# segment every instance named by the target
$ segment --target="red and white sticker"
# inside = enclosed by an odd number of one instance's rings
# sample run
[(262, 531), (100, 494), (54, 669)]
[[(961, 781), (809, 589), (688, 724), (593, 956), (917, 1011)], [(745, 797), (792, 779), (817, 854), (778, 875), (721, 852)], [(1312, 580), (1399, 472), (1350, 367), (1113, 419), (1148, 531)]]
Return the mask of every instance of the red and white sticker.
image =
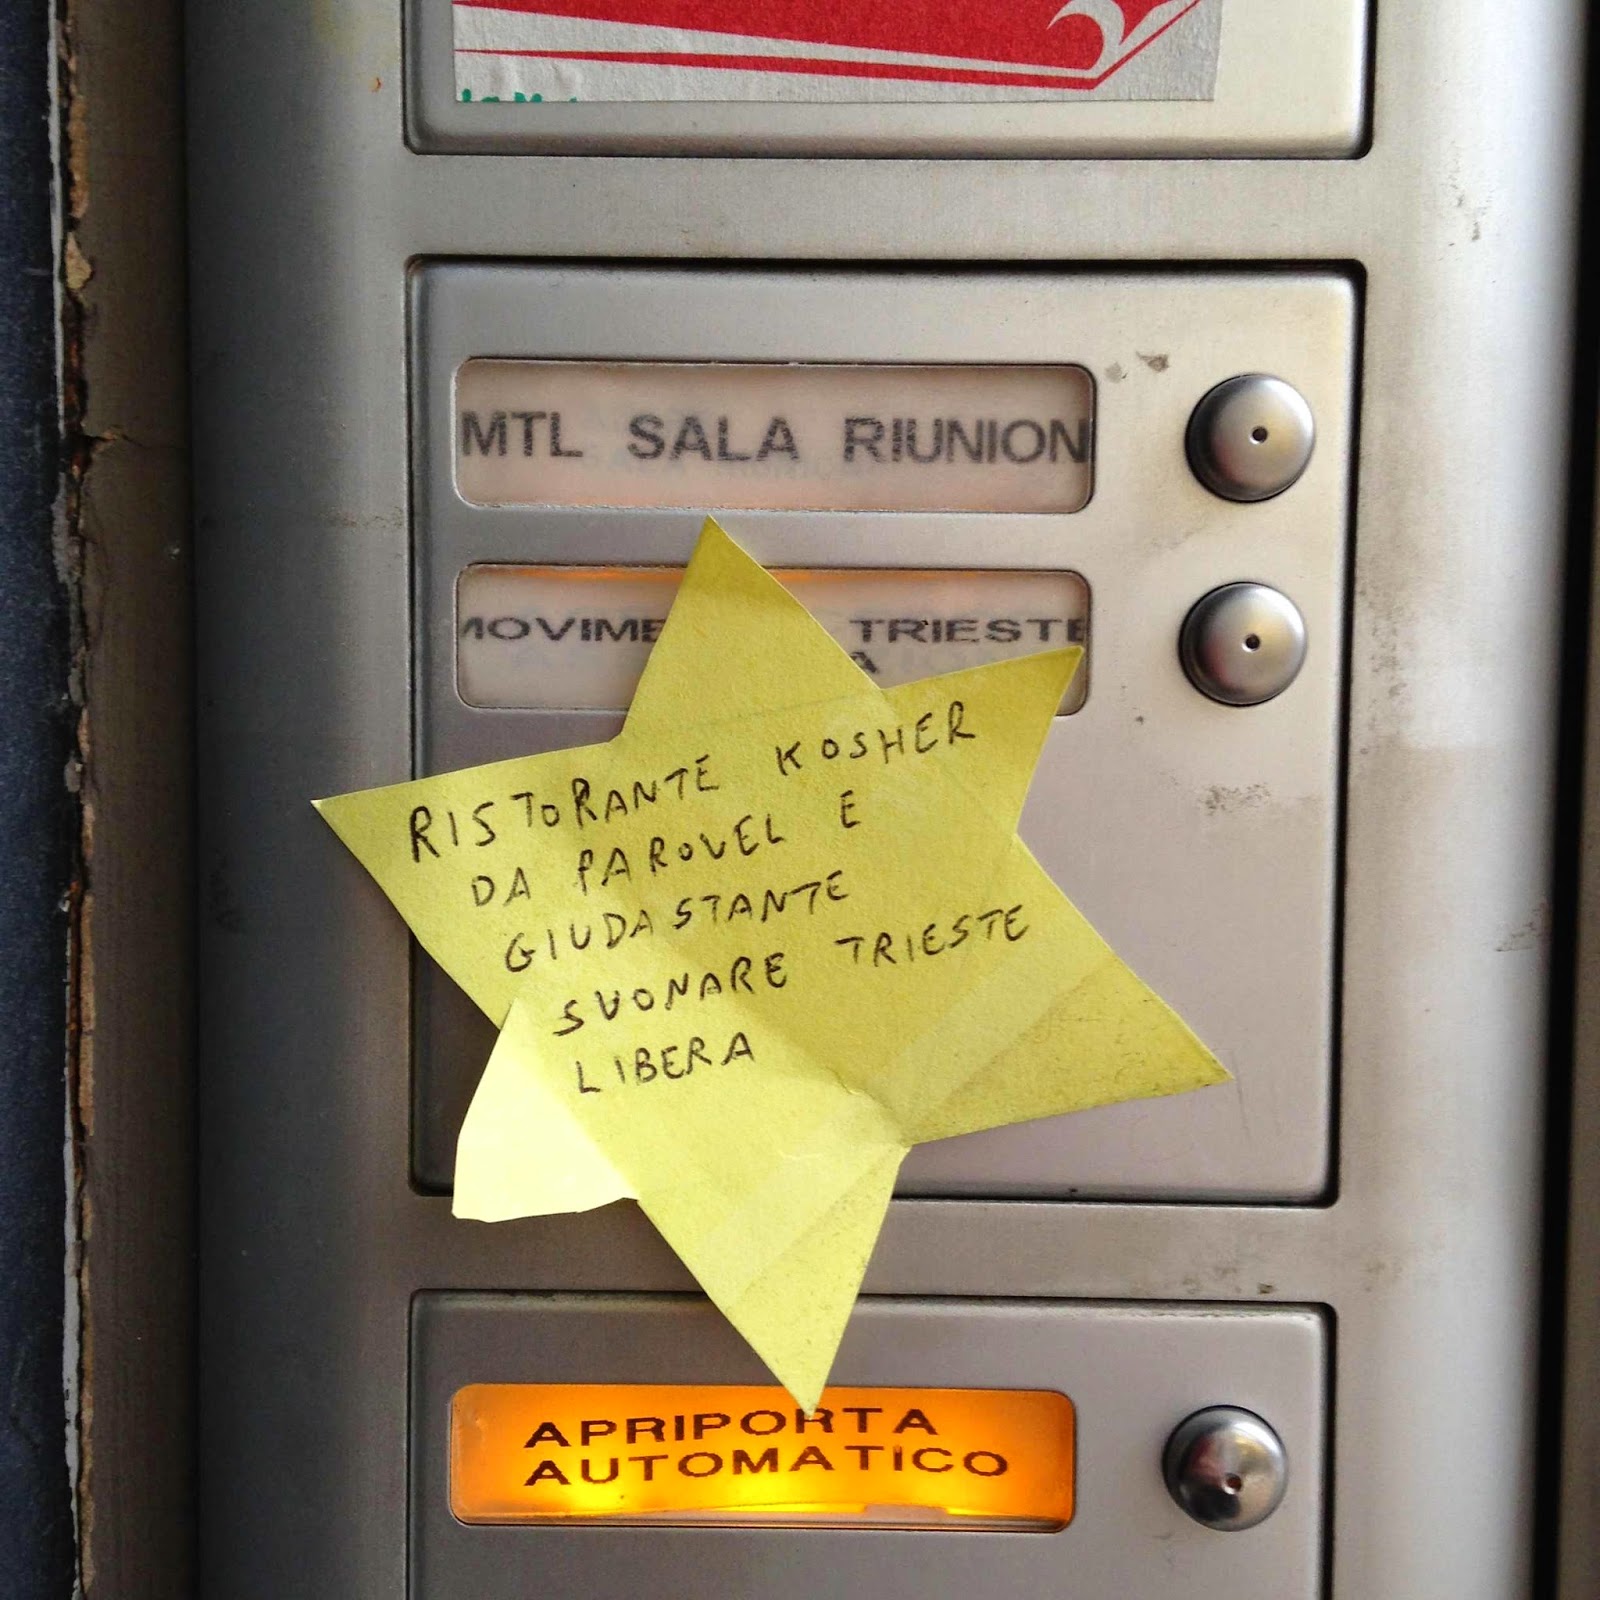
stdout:
[(466, 102), (665, 101), (780, 102), (995, 102), (1067, 99), (1209, 100), (1215, 92), (1222, 0), (851, 0), (452, 0), (457, 97)]

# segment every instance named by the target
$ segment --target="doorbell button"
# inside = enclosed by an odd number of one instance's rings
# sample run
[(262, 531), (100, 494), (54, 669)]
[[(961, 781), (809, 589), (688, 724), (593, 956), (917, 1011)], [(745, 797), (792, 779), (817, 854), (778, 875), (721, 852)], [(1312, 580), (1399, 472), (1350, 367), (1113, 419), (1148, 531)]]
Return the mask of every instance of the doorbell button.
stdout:
[(1246, 374), (1229, 379), (1209, 391), (1194, 408), (1187, 430), (1187, 451), (1192, 471), (1204, 486), (1219, 497), (1238, 502), (1259, 502), (1280, 494), (1294, 484), (1306, 468), (1315, 446), (1315, 425), (1309, 405), (1295, 388), (1278, 378), (1262, 374)]
[(1270, 700), (1291, 686), (1305, 659), (1307, 636), (1303, 617), (1295, 604), (1279, 591), (1260, 583), (1237, 581), (1209, 592), (1192, 607), (1180, 631), (1179, 652), (1183, 667), (1195, 688), (1215, 701), (1232, 706), (1251, 706)]

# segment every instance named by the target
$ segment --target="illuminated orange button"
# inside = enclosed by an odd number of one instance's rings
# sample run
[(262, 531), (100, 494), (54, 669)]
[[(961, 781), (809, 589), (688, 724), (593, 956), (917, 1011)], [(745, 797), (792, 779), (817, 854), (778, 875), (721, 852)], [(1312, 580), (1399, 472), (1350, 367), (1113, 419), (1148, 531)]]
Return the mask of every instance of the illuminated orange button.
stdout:
[(469, 1524), (593, 1520), (998, 1528), (1056, 1531), (1073, 1515), (1075, 1417), (1071, 1400), (1056, 1391), (829, 1387), (815, 1413), (800, 1412), (782, 1388), (744, 1386), (478, 1384), (461, 1388), (451, 1400), (450, 1496), (453, 1515)]

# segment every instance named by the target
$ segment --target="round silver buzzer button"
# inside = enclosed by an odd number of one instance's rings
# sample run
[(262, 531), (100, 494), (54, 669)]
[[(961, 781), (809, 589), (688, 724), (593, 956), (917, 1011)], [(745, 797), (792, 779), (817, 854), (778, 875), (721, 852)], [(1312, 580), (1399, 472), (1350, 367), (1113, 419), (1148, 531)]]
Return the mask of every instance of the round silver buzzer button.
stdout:
[(1294, 603), (1276, 589), (1256, 582), (1235, 582), (1209, 592), (1192, 607), (1180, 630), (1179, 652), (1182, 665), (1195, 688), (1215, 701), (1232, 706), (1251, 706), (1270, 700), (1290, 687), (1304, 662), (1308, 640), (1304, 620)]
[(1187, 429), (1187, 451), (1192, 471), (1204, 486), (1219, 497), (1238, 502), (1259, 502), (1282, 493), (1297, 481), (1311, 459), (1315, 441), (1313, 413), (1302, 395), (1287, 382), (1269, 375), (1256, 373), (1236, 376), (1214, 387), (1196, 404)]
[(1271, 1515), (1283, 1498), (1288, 1478), (1287, 1454), (1277, 1432), (1258, 1415), (1234, 1406), (1218, 1405), (1197, 1412), (1181, 1423), (1171, 1436), (1164, 1453), (1163, 1468), (1168, 1489), (1179, 1506), (1198, 1523), (1218, 1531), (1239, 1531), (1254, 1527)]

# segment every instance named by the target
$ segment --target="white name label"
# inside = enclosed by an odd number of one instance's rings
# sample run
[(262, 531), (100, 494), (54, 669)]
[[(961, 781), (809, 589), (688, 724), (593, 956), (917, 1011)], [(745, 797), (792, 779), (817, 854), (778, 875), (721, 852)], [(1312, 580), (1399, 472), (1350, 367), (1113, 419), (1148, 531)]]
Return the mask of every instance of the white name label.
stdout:
[(462, 364), (456, 379), (456, 484), (472, 504), (781, 510), (1062, 513), (1080, 510), (1091, 496), (1095, 393), (1089, 372), (1077, 366), (972, 367), (625, 363), (475, 359)]
[[(457, 584), (457, 687), (464, 702), (484, 708), (626, 710), (681, 580), (681, 569), (482, 565), (465, 568)], [(1089, 645), (1089, 589), (1081, 575), (1069, 572), (853, 569), (845, 570), (777, 570), (773, 572), (876, 682), (886, 686), (1068, 644)], [(1061, 704), (1062, 715), (1079, 710), (1088, 695), (1089, 663), (1087, 655)]]

